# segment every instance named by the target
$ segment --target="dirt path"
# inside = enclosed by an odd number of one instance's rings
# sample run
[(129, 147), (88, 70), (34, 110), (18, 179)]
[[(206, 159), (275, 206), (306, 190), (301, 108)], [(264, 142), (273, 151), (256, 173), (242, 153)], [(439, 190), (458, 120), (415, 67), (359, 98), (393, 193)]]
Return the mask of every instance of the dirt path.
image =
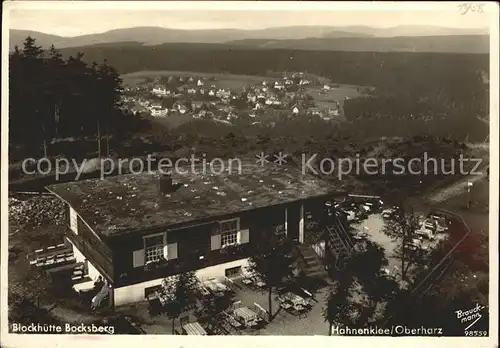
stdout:
[[(478, 175), (470, 175), (461, 179), (461, 180), (430, 194), (425, 199), (430, 203), (434, 204), (443, 202), (449, 199), (462, 194), (467, 191), (467, 186), (471, 183), (473, 184), (485, 178), (486, 176), (486, 166), (489, 161), (488, 157), (488, 153), (484, 153), (484, 151), (480, 151), (482, 152), (479, 156), (483, 157), (483, 162), (482, 166), (477, 170), (482, 174)], [(487, 150), (489, 149), (489, 144), (485, 143), (471, 143), (466, 146), (472, 149)]]
[(440, 203), (445, 201), (453, 197), (464, 193), (467, 189), (468, 184), (471, 183), (473, 184), (481, 179), (485, 178), (486, 174), (484, 173), (481, 175), (468, 176), (461, 180), (447, 187), (443, 188), (438, 191), (433, 193), (427, 197), (427, 201), (433, 204)]
[(79, 312), (63, 307), (56, 305), (50, 305), (50, 313), (55, 317), (65, 323), (88, 323), (100, 319), (100, 317), (87, 313), (83, 313)]

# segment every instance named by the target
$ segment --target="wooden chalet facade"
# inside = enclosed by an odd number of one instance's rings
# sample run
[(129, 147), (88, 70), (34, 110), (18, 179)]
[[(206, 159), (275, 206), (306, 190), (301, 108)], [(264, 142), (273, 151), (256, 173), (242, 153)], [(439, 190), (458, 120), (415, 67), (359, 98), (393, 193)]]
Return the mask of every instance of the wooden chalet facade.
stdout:
[[(66, 203), (69, 214), (67, 240), (73, 247), (77, 261), (85, 262), (90, 278), (103, 277), (111, 287), (110, 307), (144, 300), (148, 289), (160, 285), (164, 278), (187, 271), (195, 271), (199, 279), (237, 276), (242, 268), (248, 264), (248, 259), (255, 251), (255, 245), (262, 233), (281, 233), (300, 243), (317, 243), (322, 223), (311, 224), (306, 222), (311, 213), (315, 211), (315, 220), (323, 219), (324, 203), (335, 195), (327, 190), (323, 182), (320, 186), (312, 185), (305, 190), (298, 191), (301, 179), (292, 184), (276, 177), (276, 184), (268, 185), (256, 176), (252, 176), (262, 187), (263, 192), (246, 198), (232, 196), (226, 201), (217, 201), (215, 196), (210, 200), (218, 209), (195, 205), (200, 196), (182, 196), (182, 192), (189, 195), (189, 186), (182, 185), (170, 193), (161, 188), (162, 184), (156, 186), (151, 183), (163, 178), (154, 176), (130, 186), (134, 192), (147, 192), (140, 201), (134, 201), (138, 194), (130, 196), (129, 212), (137, 213), (139, 207), (144, 206), (141, 217), (125, 216), (118, 206), (114, 206), (114, 201), (104, 199), (92, 202), (100, 194), (89, 191), (83, 199), (72, 194), (86, 192), (86, 188), (102, 188), (103, 195), (122, 186), (116, 180), (140, 180), (127, 175), (100, 180), (89, 180), (52, 186), (47, 188)], [(164, 220), (165, 215), (158, 215), (162, 207), (177, 194), (181, 195), (177, 205), (192, 208), (192, 213), (184, 212), (181, 216), (173, 201), (167, 208), (182, 218)], [(222, 178), (219, 187), (208, 187), (209, 192), (216, 191), (215, 195), (219, 197), (224, 190), (223, 182), (234, 188), (234, 183)], [(121, 217), (121, 228), (94, 220), (94, 215), (107, 219), (102, 221), (115, 221), (114, 214)], [(269, 189), (272, 185), (278, 191), (277, 195), (269, 196)], [(139, 202), (138, 208), (130, 208), (133, 202)], [(256, 204), (247, 204), (246, 199), (251, 200)], [(123, 197), (119, 201), (126, 202), (127, 198)], [(232, 195), (227, 189), (224, 194)], [(252, 192), (245, 188), (244, 193)], [(186, 199), (192, 203), (185, 204)], [(289, 183), (288, 191), (284, 191)]]

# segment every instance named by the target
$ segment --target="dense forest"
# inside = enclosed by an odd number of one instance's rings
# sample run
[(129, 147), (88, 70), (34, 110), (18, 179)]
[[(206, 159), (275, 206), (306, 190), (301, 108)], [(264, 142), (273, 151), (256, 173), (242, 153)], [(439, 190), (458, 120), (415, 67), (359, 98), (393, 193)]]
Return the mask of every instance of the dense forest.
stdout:
[(440, 102), (444, 105), (470, 105), (471, 109), (477, 106), (483, 108), (488, 99), (488, 92), (482, 80), (482, 73), (489, 70), (489, 55), (467, 54), (443, 54), (435, 53), (308, 51), (279, 49), (273, 50), (251, 49), (234, 49), (220, 45), (198, 44), (167, 44), (155, 46), (143, 46), (139, 44), (129, 43), (115, 44), (62, 49), (64, 55), (73, 55), (80, 51), (85, 52), (85, 57), (90, 61), (107, 59), (121, 74), (143, 70), (170, 70), (227, 73), (253, 75), (264, 75), (270, 71), (302, 71), (330, 78), (336, 83), (357, 85), (376, 86), (379, 94), (410, 99)]
[(397, 119), (414, 117), (466, 119), (487, 116), (489, 111), (489, 89), (482, 77), (489, 72), (489, 55), (394, 52), (370, 52), (310, 51), (279, 49), (267, 50), (251, 48), (233, 48), (229, 46), (209, 44), (166, 44), (155, 46), (145, 46), (135, 43), (116, 43), (74, 48), (62, 49), (64, 55), (73, 55), (81, 49), (89, 61), (107, 59), (121, 74), (143, 70), (170, 70), (259, 75), (287, 71), (301, 71), (329, 78), (336, 83), (376, 87), (375, 98), (364, 98), (354, 99), (346, 101), (345, 114), (349, 119), (362, 118), (386, 118)]
[(83, 53), (78, 53), (64, 60), (61, 54), (52, 46), (47, 52), (40, 48), (32, 38), (28, 36), (21, 49), (17, 47), (9, 56), (9, 143), (13, 148), (24, 147), (29, 154), (34, 155), (42, 148), (46, 157), (48, 143), (55, 138), (81, 138), (98, 134), (107, 140), (111, 136), (126, 135), (129, 130), (133, 130), (137, 122), (134, 118), (120, 111), (121, 80), (117, 71), (104, 60), (99, 64), (94, 61), (87, 65), (83, 60)]
[[(42, 50), (32, 38), (28, 38), (21, 49), (16, 49), (10, 55), (10, 148), (23, 147), (27, 149), (15, 157), (44, 155), (49, 146), (49, 156), (75, 156), (75, 152), (88, 156), (111, 148), (121, 155), (137, 156), (147, 152), (173, 151), (202, 146), (215, 156), (242, 154), (263, 147), (282, 149), (286, 143), (288, 152), (313, 146), (328, 148), (334, 145), (338, 149), (385, 137), (401, 137), (428, 136), (460, 141), (483, 142), (488, 134), (488, 125), (477, 118), (488, 119), (488, 85), (481, 79), (488, 70), (488, 57), (483, 55), (355, 52), (329, 52), (251, 49), (224, 50), (223, 45), (197, 44), (171, 44), (149, 47), (134, 43), (116, 43), (74, 48)], [(345, 100), (344, 109), (348, 122), (326, 126), (325, 121), (313, 119), (283, 119), (273, 128), (254, 127), (242, 117), (233, 127), (195, 119), (174, 130), (159, 122), (132, 117), (120, 109), (119, 100), (121, 85), (120, 74), (141, 70), (163, 70), (214, 72), (261, 75), (286, 71), (301, 71), (331, 78), (336, 83), (372, 86), (377, 87), (370, 97)], [(82, 139), (78, 143), (50, 144), (53, 139), (70, 138)], [(95, 137), (106, 139), (102, 145), (96, 146)], [(144, 136), (148, 137), (147, 144), (142, 140)], [(233, 140), (225, 142), (226, 136)]]

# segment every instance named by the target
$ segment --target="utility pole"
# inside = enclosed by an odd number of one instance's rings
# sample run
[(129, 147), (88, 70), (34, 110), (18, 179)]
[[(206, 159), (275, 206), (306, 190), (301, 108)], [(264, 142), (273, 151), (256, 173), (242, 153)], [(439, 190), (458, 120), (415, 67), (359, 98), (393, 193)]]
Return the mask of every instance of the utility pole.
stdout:
[(97, 121), (97, 134), (98, 150), (98, 158), (101, 158), (101, 140), (100, 127), (99, 118)]
[(470, 209), (471, 203), (471, 189), (473, 185), (473, 183), (472, 182), (468, 182), (467, 185), (467, 209)]

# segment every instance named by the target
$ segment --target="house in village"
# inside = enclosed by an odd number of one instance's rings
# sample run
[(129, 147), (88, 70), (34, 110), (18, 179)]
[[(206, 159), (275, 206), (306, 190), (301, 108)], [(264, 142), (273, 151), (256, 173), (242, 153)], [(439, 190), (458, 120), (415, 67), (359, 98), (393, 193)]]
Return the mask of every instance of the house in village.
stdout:
[(168, 115), (168, 110), (167, 108), (163, 108), (160, 106), (153, 106), (150, 108), (151, 116), (156, 117), (164, 117)]
[(313, 250), (320, 234), (319, 225), (306, 223), (311, 211), (316, 215), (316, 220), (322, 223), (328, 218), (328, 224), (338, 236), (345, 228), (344, 217), (330, 209), (325, 215), (325, 203), (339, 195), (343, 197), (345, 193), (332, 191), (331, 185), (317, 178), (302, 174), (300, 170), (273, 166), (243, 165), (240, 172), (235, 162), (233, 172), (220, 171), (218, 175), (188, 170), (168, 175), (148, 173), (115, 176), (102, 179), (93, 179), (52, 185), (46, 188), (67, 205), (68, 227), (65, 239), (67, 244), (72, 247), (78, 263), (83, 265), (91, 289), (95, 279), (101, 276), (105, 281), (108, 301), (110, 308), (144, 300), (149, 293), (161, 286), (163, 279), (183, 272), (194, 271), (199, 279), (239, 276), (242, 267), (247, 266), (249, 257), (256, 252), (256, 242), (266, 233), (282, 234), (298, 243), (299, 250)]
[(292, 107), (292, 112), (295, 116), (296, 115), (298, 114), (300, 110), (299, 111), (298, 105), (297, 107), (296, 105)]
[(340, 114), (338, 109), (329, 109), (328, 114), (329, 116), (333, 116), (333, 117), (341, 115)]
[(200, 79), (198, 79), (197, 84), (198, 87), (200, 87), (204, 86), (204, 82)]
[(283, 90), (285, 87), (286, 86), (282, 83), (278, 81), (276, 81), (274, 85), (274, 88), (278, 90)]
[(248, 102), (252, 102), (252, 103), (256, 102), (257, 98), (255, 94), (251, 93), (249, 93), (248, 92), (247, 97)]
[(266, 97), (266, 94), (261, 92), (257, 95), (257, 100), (260, 101), (265, 101)]
[(191, 103), (191, 107), (193, 111), (195, 111), (203, 107), (204, 103), (203, 101), (192, 101)]
[(167, 94), (167, 88), (166, 90), (165, 86), (157, 85), (159, 86), (155, 86), (152, 90), (152, 94), (159, 96), (166, 96)]

